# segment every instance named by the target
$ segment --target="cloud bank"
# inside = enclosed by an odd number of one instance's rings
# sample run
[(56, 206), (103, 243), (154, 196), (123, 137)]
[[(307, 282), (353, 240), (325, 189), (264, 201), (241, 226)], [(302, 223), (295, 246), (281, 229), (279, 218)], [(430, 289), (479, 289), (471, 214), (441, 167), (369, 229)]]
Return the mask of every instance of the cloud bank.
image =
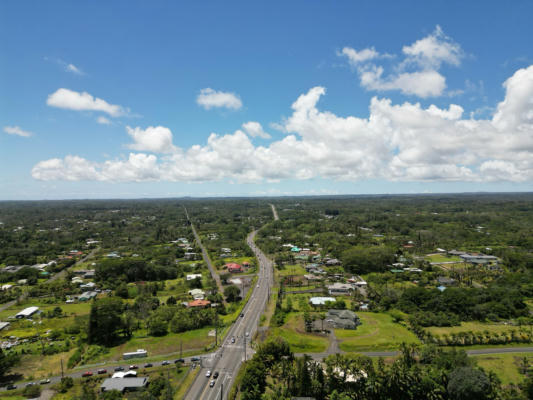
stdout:
[(47, 105), (54, 107), (79, 111), (98, 111), (106, 113), (113, 117), (119, 117), (127, 114), (127, 110), (121, 106), (110, 104), (103, 99), (97, 98), (86, 92), (78, 92), (63, 88), (61, 88), (47, 97)]
[(384, 74), (384, 67), (375, 63), (376, 59), (393, 58), (390, 54), (381, 54), (372, 47), (358, 50), (345, 46), (338, 55), (347, 58), (350, 65), (355, 68), (359, 76), (361, 86), (368, 90), (375, 91), (383, 91), (398, 90), (407, 95), (413, 95), (423, 98), (441, 96), (446, 88), (446, 78), (438, 71), (443, 64), (448, 64), (454, 66), (459, 66), (464, 55), (460, 45), (444, 34), (443, 30), (437, 25), (433, 33), (402, 48), (403, 60), (393, 67), (393, 72), (388, 75)]
[[(524, 182), (533, 180), (533, 65), (517, 71), (504, 82), (505, 97), (497, 106), (493, 117), (489, 119), (464, 118), (461, 105), (451, 104), (445, 109), (434, 105), (424, 108), (418, 103), (393, 104), (390, 99), (374, 97), (370, 101), (368, 117), (349, 116), (341, 117), (329, 111), (319, 110), (318, 103), (327, 90), (318, 86), (299, 96), (292, 106), (292, 114), (283, 122), (283, 131), (288, 133), (280, 140), (274, 140), (264, 146), (255, 146), (249, 136), (261, 136), (262, 128), (258, 123), (245, 123), (242, 130), (223, 135), (212, 133), (205, 144), (183, 149), (174, 145), (171, 130), (165, 127), (127, 128), (127, 132), (134, 142), (129, 148), (143, 153), (132, 153), (125, 159), (110, 160), (100, 163), (71, 155), (39, 162), (33, 168), (32, 177), (41, 180), (152, 181), (199, 182), (213, 181), (252, 182), (321, 178), (349, 181), (372, 179), (385, 179), (391, 181), (469, 181), (476, 182), (503, 181)], [(431, 45), (415, 43), (409, 50), (415, 58), (425, 51), (425, 62), (433, 65), (446, 58), (453, 59), (449, 52), (436, 51)]]

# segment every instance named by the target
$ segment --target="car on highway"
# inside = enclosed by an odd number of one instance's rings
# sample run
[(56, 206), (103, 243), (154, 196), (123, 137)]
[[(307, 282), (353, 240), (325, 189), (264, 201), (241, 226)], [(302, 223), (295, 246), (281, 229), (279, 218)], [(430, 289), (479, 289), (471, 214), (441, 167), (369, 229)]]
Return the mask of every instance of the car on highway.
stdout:
[(130, 365), (129, 368), (129, 370), (134, 370), (138, 369), (138, 366), (136, 365)]
[(166, 360), (162, 362), (162, 365), (165, 366), (170, 364), (171, 363), (167, 360)]
[(13, 384), (9, 384), (6, 386), (6, 390), (13, 390), (17, 388), (17, 386)]
[(205, 376), (208, 377), (212, 376), (211, 375), (211, 371), (209, 370), (207, 371)]
[(200, 358), (196, 357), (192, 357), (191, 360), (191, 362), (196, 362), (200, 361)]
[(118, 366), (114, 368), (114, 370), (115, 372), (124, 371), (124, 367), (120, 366)]
[(185, 363), (185, 359), (181, 358), (177, 359), (173, 362), (176, 364), (181, 363)]
[(214, 387), (214, 386), (216, 382), (214, 379), (212, 379), (209, 384), (210, 387)]
[(244, 313), (241, 313), (240, 316), (241, 318), (244, 317)]
[(235, 343), (235, 337), (232, 337), (231, 339), (231, 343)]
[(90, 371), (87, 371), (83, 373), (82, 376), (83, 377), (90, 377), (94, 374)]
[(249, 332), (246, 332), (245, 335), (247, 338), (249, 336)]
[(97, 374), (106, 374), (107, 372), (107, 370), (103, 368), (101, 368), (97, 370)]
[(258, 288), (259, 288), (259, 284), (255, 287)]
[(217, 371), (215, 371), (213, 375), (213, 379), (217, 379), (219, 375), (219, 372)]
[(153, 367), (153, 364), (151, 363), (146, 363), (144, 366), (144, 368), (148, 368)]
[(52, 381), (49, 379), (44, 379), (40, 381), (40, 383), (41, 385), (48, 384)]

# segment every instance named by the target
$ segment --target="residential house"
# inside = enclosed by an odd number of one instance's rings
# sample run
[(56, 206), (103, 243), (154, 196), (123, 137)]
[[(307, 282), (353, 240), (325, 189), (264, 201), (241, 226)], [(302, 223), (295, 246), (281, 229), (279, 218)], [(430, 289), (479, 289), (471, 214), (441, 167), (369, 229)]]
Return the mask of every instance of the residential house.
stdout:
[(33, 306), (24, 309), (15, 315), (15, 318), (20, 319), (25, 318), (29, 318), (39, 311), (39, 307)]
[(187, 305), (187, 307), (192, 308), (205, 308), (210, 306), (211, 302), (207, 300), (198, 299), (190, 302)]
[(186, 280), (188, 281), (193, 280), (198, 278), (202, 278), (202, 274), (190, 274), (186, 275)]
[(243, 272), (242, 266), (240, 264), (234, 263), (229, 263), (225, 265), (229, 273), (239, 273)]
[(204, 299), (205, 295), (205, 292), (201, 289), (193, 289), (188, 291), (189, 295), (192, 296), (195, 300), (199, 300)]
[(309, 300), (310, 304), (314, 306), (321, 306), (326, 305), (327, 302), (334, 302), (337, 300), (333, 297), (311, 297)]
[(326, 315), (326, 320), (333, 328), (340, 329), (356, 329), (357, 326), (361, 324), (361, 323), (357, 315), (353, 311), (345, 310), (329, 309)]
[(100, 388), (102, 392), (116, 390), (122, 393), (127, 392), (139, 390), (144, 388), (148, 385), (149, 377), (137, 377), (135, 378), (129, 377), (127, 378), (108, 378), (104, 380)]
[(78, 297), (79, 302), (80, 301), (88, 301), (96, 297), (98, 293), (94, 291), (87, 291), (83, 293)]
[(353, 285), (336, 282), (334, 284), (327, 286), (328, 292), (331, 295), (347, 295), (351, 293), (354, 289)]

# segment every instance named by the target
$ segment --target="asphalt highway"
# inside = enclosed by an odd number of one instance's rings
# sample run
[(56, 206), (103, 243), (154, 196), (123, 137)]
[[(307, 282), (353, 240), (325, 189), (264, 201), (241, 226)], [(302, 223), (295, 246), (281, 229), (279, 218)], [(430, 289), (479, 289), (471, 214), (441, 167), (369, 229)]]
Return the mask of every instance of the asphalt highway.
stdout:
[[(243, 310), (243, 316), (238, 318), (229, 331), (224, 342), (218, 351), (202, 358), (200, 373), (190, 388), (185, 398), (191, 400), (204, 400), (226, 399), (227, 395), (243, 361), (250, 358), (253, 353), (249, 343), (257, 330), (260, 318), (267, 304), (273, 282), (273, 276), (272, 263), (256, 245), (253, 241), (257, 231), (253, 231), (247, 238), (247, 243), (255, 254), (259, 263), (259, 268), (257, 284)], [(209, 370), (213, 375), (216, 370), (219, 374), (214, 386), (210, 387), (210, 381), (214, 378), (205, 376)], [(234, 337), (234, 343), (231, 342)]]

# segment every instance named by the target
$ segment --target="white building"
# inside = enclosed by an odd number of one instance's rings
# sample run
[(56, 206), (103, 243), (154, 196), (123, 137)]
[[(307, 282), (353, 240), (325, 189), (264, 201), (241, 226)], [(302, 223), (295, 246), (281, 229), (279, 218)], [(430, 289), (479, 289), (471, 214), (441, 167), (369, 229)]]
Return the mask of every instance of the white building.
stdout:
[(39, 311), (39, 307), (32, 306), (25, 309), (16, 314), (16, 316), (15, 317), (19, 319), (25, 318), (29, 318), (30, 317)]
[(314, 306), (325, 305), (327, 301), (328, 302), (335, 302), (336, 300), (335, 298), (331, 297), (313, 297), (308, 301)]

